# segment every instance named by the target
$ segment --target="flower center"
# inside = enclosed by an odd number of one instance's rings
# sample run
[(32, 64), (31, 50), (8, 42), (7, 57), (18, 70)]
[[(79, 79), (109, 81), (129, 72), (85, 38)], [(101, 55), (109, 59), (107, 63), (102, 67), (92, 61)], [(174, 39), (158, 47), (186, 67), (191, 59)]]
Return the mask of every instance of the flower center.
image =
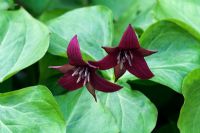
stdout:
[(71, 75), (74, 76), (78, 76), (78, 78), (76, 82), (77, 83), (78, 83), (82, 80), (83, 81), (83, 85), (84, 85), (88, 82), (90, 81), (90, 75), (89, 68), (87, 67), (76, 67), (74, 70), (73, 74)]
[(125, 62), (128, 61), (128, 63), (131, 67), (132, 65), (131, 61), (133, 58), (133, 56), (130, 50), (126, 50), (125, 52), (125, 50), (121, 50), (118, 55), (117, 58), (117, 64), (120, 64), (120, 68), (122, 71)]

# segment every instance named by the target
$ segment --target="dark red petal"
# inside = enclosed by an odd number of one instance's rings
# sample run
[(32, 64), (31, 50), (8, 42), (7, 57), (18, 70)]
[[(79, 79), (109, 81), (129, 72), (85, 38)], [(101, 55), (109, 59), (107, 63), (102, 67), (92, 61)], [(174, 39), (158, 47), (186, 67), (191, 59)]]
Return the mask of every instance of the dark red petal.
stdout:
[(75, 35), (71, 40), (68, 46), (67, 50), (67, 54), (69, 59), (69, 63), (72, 65), (76, 65), (74, 66), (81, 65), (79, 66), (84, 65), (85, 65), (87, 64), (83, 61), (79, 45), (77, 38), (77, 35)]
[(118, 47), (113, 48), (109, 47), (101, 47), (109, 54), (114, 52), (118, 52)]
[(131, 62), (132, 63), (132, 67), (131, 65), (130, 67), (128, 63), (125, 63), (125, 66), (128, 71), (137, 77), (141, 79), (148, 79), (153, 77), (154, 76), (152, 72), (150, 70), (144, 58), (145, 57), (140, 56), (136, 54), (131, 53), (133, 54), (133, 58)]
[(157, 51), (148, 50), (143, 48), (139, 48), (138, 50), (137, 48), (137, 52), (140, 54), (142, 55), (140, 56), (148, 56), (153, 54), (157, 52)]
[(101, 70), (104, 70), (109, 69), (117, 65), (117, 54), (119, 53), (115, 52), (111, 54), (109, 54), (102, 59), (102, 60), (95, 62), (89, 61), (89, 64), (93, 65), (94, 66), (95, 66)]
[(86, 86), (86, 87), (90, 93), (91, 93), (97, 103), (97, 100), (95, 90), (89, 82)]
[(117, 91), (122, 88), (122, 87), (116, 84), (109, 82), (95, 74), (96, 73), (91, 73), (91, 77), (90, 82), (93, 87), (94, 87), (94, 89), (105, 92), (112, 92)]
[(75, 67), (69, 64), (64, 64), (66, 65), (58, 66), (49, 66), (49, 68), (52, 68), (57, 70), (63, 73), (65, 73), (74, 68)]
[(64, 76), (59, 79), (59, 81), (58, 81), (61, 86), (66, 89), (71, 90), (69, 91), (75, 90), (83, 86), (83, 82), (76, 83), (77, 79), (77, 76), (72, 76), (73, 71), (71, 70), (67, 72), (67, 74), (66, 72)]
[(126, 30), (123, 35), (119, 45), (119, 48), (125, 49), (140, 48), (140, 46), (138, 40), (138, 39), (134, 30), (130, 24), (129, 24), (128, 28)]
[(124, 66), (121, 70), (120, 67), (120, 65), (119, 64), (114, 67), (115, 81), (116, 81), (126, 72), (126, 68)]

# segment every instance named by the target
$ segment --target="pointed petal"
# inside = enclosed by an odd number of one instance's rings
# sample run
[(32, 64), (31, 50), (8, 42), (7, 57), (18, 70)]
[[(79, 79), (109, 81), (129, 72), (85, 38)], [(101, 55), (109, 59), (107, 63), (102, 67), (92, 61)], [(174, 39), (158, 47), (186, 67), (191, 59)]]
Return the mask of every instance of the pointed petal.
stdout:
[(148, 56), (153, 54), (157, 52), (158, 51), (148, 50), (143, 48), (139, 48), (138, 50), (137, 48), (137, 53), (138, 51), (140, 55), (141, 53), (141, 56)]
[(90, 61), (89, 60), (89, 64), (93, 65), (94, 66), (95, 66), (101, 70), (104, 70), (109, 69), (117, 65), (117, 52), (113, 52), (115, 53), (109, 54), (106, 56), (101, 60), (96, 62)]
[(91, 93), (89, 94), (93, 94), (92, 95), (97, 103), (97, 100), (95, 90), (89, 82), (86, 86), (87, 90)]
[(115, 78), (115, 82), (126, 72), (126, 68), (124, 67), (121, 69), (120, 70), (120, 65), (119, 64), (115, 66), (114, 69)]
[(153, 77), (154, 76), (150, 69), (149, 68), (143, 56), (137, 55), (138, 54), (133, 54), (133, 58), (131, 64), (132, 62), (132, 66), (128, 66), (130, 65), (127, 63), (125, 63), (125, 66), (128, 71), (137, 77), (141, 79), (148, 79)]
[(94, 89), (105, 92), (112, 92), (117, 91), (122, 88), (122, 87), (116, 84), (109, 82), (95, 74), (96, 73), (92, 73), (91, 76), (91, 82), (90, 82), (93, 87), (94, 87)]
[(114, 52), (118, 52), (118, 47), (113, 47), (115, 48), (109, 47), (101, 47), (109, 54)]
[(74, 68), (75, 67), (69, 64), (64, 64), (66, 65), (58, 66), (49, 66), (49, 68), (52, 68), (57, 70), (61, 72), (61, 73), (65, 73)]
[(68, 46), (67, 50), (67, 54), (69, 59), (69, 63), (72, 65), (76, 65), (74, 66), (81, 65), (79, 66), (83, 65), (87, 64), (83, 61), (79, 45), (77, 37), (77, 35), (75, 35), (71, 40)]
[(138, 43), (138, 39), (134, 30), (130, 24), (129, 24), (128, 28), (126, 30), (123, 35), (119, 45), (119, 48), (126, 49), (140, 48), (139, 41)]
[(58, 83), (64, 88), (71, 91), (74, 90), (75, 90), (83, 86), (83, 82), (76, 83), (77, 79), (77, 76), (72, 76), (73, 71), (71, 70), (67, 72), (67, 74), (66, 72), (64, 76), (59, 79)]

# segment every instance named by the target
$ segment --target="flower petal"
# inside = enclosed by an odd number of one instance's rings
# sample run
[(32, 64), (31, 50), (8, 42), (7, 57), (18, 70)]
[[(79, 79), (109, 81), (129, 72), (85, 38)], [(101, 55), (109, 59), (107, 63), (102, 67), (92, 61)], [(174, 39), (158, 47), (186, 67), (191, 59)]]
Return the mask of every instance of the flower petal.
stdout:
[(148, 50), (143, 48), (139, 48), (138, 50), (137, 48), (137, 53), (138, 51), (140, 55), (141, 54), (143, 56), (148, 56), (153, 54), (157, 52), (158, 51)]
[(119, 64), (115, 66), (114, 69), (115, 78), (115, 82), (126, 72), (126, 68), (124, 67), (121, 69), (120, 70), (120, 65)]
[(105, 92), (112, 92), (117, 91), (122, 88), (122, 87), (116, 84), (109, 82), (95, 74), (96, 73), (91, 73), (91, 78), (90, 82), (91, 84), (94, 88), (94, 89)]
[(133, 58), (131, 62), (132, 64), (132, 66), (129, 65), (127, 61), (125, 64), (125, 66), (128, 71), (137, 77), (141, 79), (148, 79), (153, 77), (154, 76), (152, 72), (150, 70), (143, 56), (142, 56), (135, 54), (131, 53), (133, 54)]
[(77, 38), (77, 35), (75, 35), (71, 40), (68, 46), (67, 50), (67, 54), (69, 59), (69, 63), (72, 65), (78, 66), (78, 65), (82, 66), (80, 65), (85, 65), (87, 64), (83, 61), (79, 45)]
[(117, 52), (113, 52), (115, 53), (109, 54), (106, 56), (101, 60), (96, 62), (90, 61), (89, 60), (89, 64), (93, 65), (94, 66), (95, 66), (101, 70), (104, 70), (109, 69), (117, 65)]
[(58, 66), (49, 66), (49, 68), (52, 68), (57, 70), (63, 73), (65, 73), (74, 68), (75, 67), (69, 64), (64, 64), (66, 65)]
[(126, 30), (123, 35), (119, 45), (119, 48), (126, 49), (140, 48), (139, 41), (138, 43), (138, 39), (134, 30), (130, 24), (129, 24), (128, 28)]
[(109, 54), (114, 52), (118, 52), (118, 47), (113, 47), (115, 48), (109, 47), (101, 47)]
[(67, 74), (66, 72), (64, 76), (59, 79), (59, 81), (58, 81), (61, 86), (66, 89), (71, 91), (74, 90), (75, 90), (83, 86), (83, 82), (76, 83), (77, 80), (77, 76), (72, 76), (73, 70), (68, 71)]
[(97, 100), (95, 90), (89, 82), (86, 86), (87, 90), (91, 93), (97, 103)]

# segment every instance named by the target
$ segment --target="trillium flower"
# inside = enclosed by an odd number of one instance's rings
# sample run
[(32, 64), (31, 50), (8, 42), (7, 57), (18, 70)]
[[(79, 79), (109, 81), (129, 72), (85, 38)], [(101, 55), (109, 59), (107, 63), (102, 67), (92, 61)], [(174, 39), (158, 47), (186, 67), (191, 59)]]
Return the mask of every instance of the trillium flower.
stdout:
[(64, 76), (60, 78), (58, 82), (62, 87), (67, 89), (71, 91), (82, 87), (86, 85), (86, 87), (91, 94), (92, 94), (96, 101), (96, 98), (95, 89), (100, 91), (107, 92), (112, 92), (117, 91), (123, 87), (120, 86), (107, 81), (100, 77), (96, 74), (97, 67), (92, 65), (88, 62), (85, 62), (82, 57), (79, 45), (77, 38), (77, 35), (75, 35), (70, 42), (67, 49), (67, 53), (69, 61), (69, 64), (67, 64), (60, 66), (51, 66), (48, 68), (53, 68), (57, 70), (58, 70), (64, 74)]
[(137, 37), (134, 30), (130, 24), (129, 25), (125, 32), (124, 33), (122, 38), (118, 46), (113, 48), (107, 47), (103, 47), (103, 49), (109, 54), (101, 60), (97, 62), (90, 62), (92, 65), (97, 66), (102, 70), (110, 69), (110, 68), (114, 67), (114, 73), (117, 81), (126, 71), (127, 70), (131, 73), (137, 77), (141, 79), (148, 79), (154, 76), (152, 72), (150, 70), (144, 58), (146, 56), (148, 56), (158, 51), (145, 50), (147, 49), (145, 49), (140, 47)]

